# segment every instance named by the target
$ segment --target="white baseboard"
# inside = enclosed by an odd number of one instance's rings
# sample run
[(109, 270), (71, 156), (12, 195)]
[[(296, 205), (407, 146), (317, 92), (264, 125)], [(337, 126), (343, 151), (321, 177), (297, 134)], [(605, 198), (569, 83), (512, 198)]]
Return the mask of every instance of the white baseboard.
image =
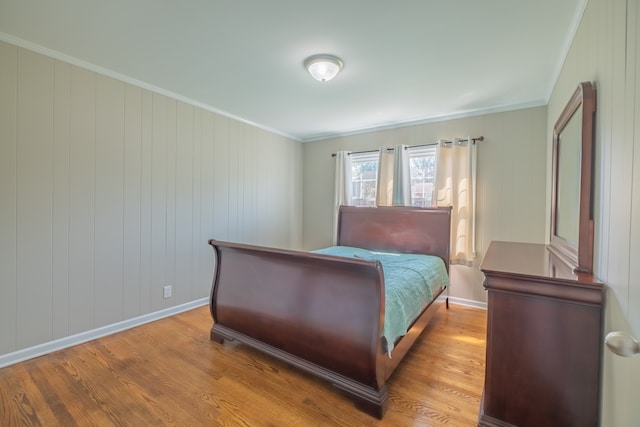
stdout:
[(486, 310), (487, 308), (487, 303), (485, 302), (477, 301), (454, 297), (449, 297), (449, 302), (453, 304), (465, 306), (473, 308), (483, 309)]
[(209, 303), (209, 298), (205, 297), (194, 301), (171, 307), (151, 313), (98, 328), (77, 334), (30, 347), (6, 354), (0, 356), (0, 368), (4, 367), (53, 352), (125, 330), (167, 317), (202, 306)]

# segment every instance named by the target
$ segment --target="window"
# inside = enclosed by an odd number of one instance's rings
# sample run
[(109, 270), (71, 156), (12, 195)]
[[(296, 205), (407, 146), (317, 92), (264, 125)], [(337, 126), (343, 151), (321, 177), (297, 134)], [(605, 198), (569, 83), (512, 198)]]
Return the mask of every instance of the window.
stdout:
[[(409, 159), (411, 194), (411, 205), (418, 207), (427, 207), (432, 205), (436, 171), (436, 145), (431, 145), (412, 148), (408, 149)], [(352, 168), (352, 186), (351, 205), (356, 206), (376, 206), (377, 186), (378, 186), (379, 152), (352, 153), (350, 156)]]
[(355, 153), (351, 154), (352, 172), (352, 205), (357, 206), (376, 206), (376, 195), (379, 161), (379, 151), (374, 152), (360, 153)]
[(418, 147), (409, 149), (410, 174), (411, 188), (411, 202), (413, 206), (422, 207), (432, 206), (433, 190), (435, 186), (436, 162), (436, 145), (430, 145), (428, 146)]

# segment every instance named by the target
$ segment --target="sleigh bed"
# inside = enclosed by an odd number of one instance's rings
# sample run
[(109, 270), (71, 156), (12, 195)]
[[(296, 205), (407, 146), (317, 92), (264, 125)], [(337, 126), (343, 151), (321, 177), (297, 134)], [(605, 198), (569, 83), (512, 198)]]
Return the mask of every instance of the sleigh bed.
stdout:
[[(409, 350), (436, 311), (446, 300), (446, 281), (436, 286), (428, 301), (422, 301), (419, 314), (410, 322), (404, 335), (394, 341), (385, 335), (385, 304), (390, 297), (385, 297), (384, 261), (375, 259), (376, 253), (433, 255), (442, 264), (446, 274), (449, 268), (450, 208), (368, 207), (340, 207), (337, 243), (339, 250), (353, 249), (353, 255), (337, 256), (324, 253), (286, 250), (212, 240), (216, 262), (210, 305), (213, 321), (211, 339), (221, 343), (227, 340), (237, 340), (328, 381), (351, 396), (357, 407), (381, 419), (386, 411), (388, 394), (385, 382)], [(372, 250), (373, 256), (364, 255), (360, 250)]]

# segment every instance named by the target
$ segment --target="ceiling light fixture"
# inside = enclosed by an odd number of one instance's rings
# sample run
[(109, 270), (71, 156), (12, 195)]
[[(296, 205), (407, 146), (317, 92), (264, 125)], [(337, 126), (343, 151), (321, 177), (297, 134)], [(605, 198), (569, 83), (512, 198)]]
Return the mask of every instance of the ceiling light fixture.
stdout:
[(318, 54), (310, 57), (305, 60), (304, 65), (312, 77), (319, 81), (324, 82), (333, 79), (343, 67), (343, 62), (336, 56), (324, 54)]

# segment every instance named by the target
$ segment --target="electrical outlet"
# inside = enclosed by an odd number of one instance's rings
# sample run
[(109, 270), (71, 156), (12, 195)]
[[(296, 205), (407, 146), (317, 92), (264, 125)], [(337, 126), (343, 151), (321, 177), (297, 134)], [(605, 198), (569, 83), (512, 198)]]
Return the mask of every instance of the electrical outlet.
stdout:
[(171, 298), (172, 296), (172, 287), (171, 285), (167, 285), (163, 287), (163, 297), (164, 299)]

